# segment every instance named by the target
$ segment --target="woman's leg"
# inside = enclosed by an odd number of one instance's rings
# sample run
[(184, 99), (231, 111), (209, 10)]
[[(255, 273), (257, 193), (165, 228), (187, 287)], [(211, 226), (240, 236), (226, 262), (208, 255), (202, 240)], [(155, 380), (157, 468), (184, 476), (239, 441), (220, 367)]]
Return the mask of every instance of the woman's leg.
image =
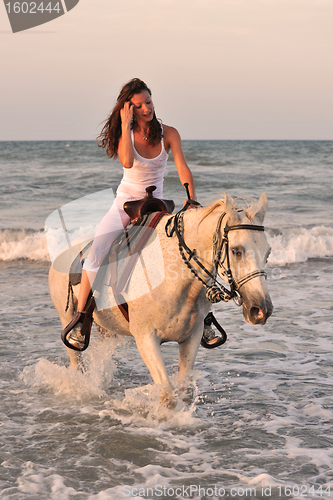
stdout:
[(129, 222), (129, 217), (123, 211), (123, 206), (124, 201), (116, 198), (110, 209), (105, 215), (99, 224), (97, 228), (91, 248), (83, 266), (78, 302), (77, 312), (83, 311), (96, 276), (99, 269), (113, 242), (120, 233)]
[(82, 312), (86, 304), (91, 288), (91, 282), (92, 284), (97, 273), (95, 273), (91, 271), (89, 273), (85, 270), (83, 268), (79, 293), (78, 300), (77, 312)]
[(86, 303), (90, 290), (94, 291), (93, 284), (98, 271), (116, 238), (124, 229), (128, 224), (130, 220), (129, 216), (124, 212), (123, 207), (124, 202), (127, 201), (127, 197), (118, 196), (115, 200), (112, 206), (100, 223), (95, 234), (94, 240), (88, 256), (84, 263), (80, 289), (78, 300), (78, 311), (82, 311)]

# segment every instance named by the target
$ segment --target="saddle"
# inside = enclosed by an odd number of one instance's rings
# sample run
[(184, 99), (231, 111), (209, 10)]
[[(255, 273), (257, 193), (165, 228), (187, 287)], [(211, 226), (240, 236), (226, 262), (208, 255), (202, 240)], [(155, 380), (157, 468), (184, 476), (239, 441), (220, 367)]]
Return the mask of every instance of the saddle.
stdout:
[(143, 199), (132, 201), (128, 201), (123, 205), (124, 211), (129, 215), (132, 224), (137, 221), (140, 223), (140, 219), (143, 215), (155, 212), (166, 212), (170, 214), (172, 213), (175, 207), (173, 200), (164, 200), (153, 197), (153, 191), (156, 191), (156, 186), (150, 186), (146, 188), (146, 195)]

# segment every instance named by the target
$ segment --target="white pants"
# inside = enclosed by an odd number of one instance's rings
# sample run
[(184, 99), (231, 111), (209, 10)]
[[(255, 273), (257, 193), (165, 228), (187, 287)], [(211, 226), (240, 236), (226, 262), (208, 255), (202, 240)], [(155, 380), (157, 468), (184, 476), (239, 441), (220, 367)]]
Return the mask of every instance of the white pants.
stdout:
[(127, 195), (117, 195), (110, 209), (103, 218), (99, 224), (96, 231), (93, 243), (88, 256), (84, 263), (83, 268), (84, 270), (97, 273), (98, 270), (116, 237), (123, 231), (130, 221), (130, 217), (126, 213), (123, 208), (124, 203), (127, 201), (137, 200), (139, 198)]

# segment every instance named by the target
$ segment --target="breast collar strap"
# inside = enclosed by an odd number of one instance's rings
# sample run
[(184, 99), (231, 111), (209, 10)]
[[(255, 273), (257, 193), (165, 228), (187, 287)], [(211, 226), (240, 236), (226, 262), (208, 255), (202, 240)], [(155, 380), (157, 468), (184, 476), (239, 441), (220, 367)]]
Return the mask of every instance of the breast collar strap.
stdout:
[[(237, 305), (241, 305), (242, 301), (241, 295), (239, 291), (242, 286), (253, 278), (263, 276), (267, 278), (266, 272), (262, 270), (258, 270), (250, 273), (237, 281), (233, 277), (230, 266), (229, 243), (228, 235), (230, 231), (239, 230), (246, 230), (265, 231), (264, 226), (248, 224), (239, 224), (230, 226), (226, 225), (222, 236), (221, 226), (226, 213), (222, 213), (218, 220), (212, 241), (213, 245), (213, 270), (212, 274), (200, 261), (200, 257), (197, 254), (196, 249), (191, 250), (186, 244), (184, 238), (184, 220), (183, 222), (184, 211), (182, 210), (168, 220), (165, 228), (167, 236), (172, 237), (174, 233), (178, 237), (179, 251), (182, 259), (192, 273), (203, 285), (207, 289), (206, 293), (207, 299), (214, 303), (221, 301), (228, 301), (233, 299)], [(230, 290), (217, 281), (218, 270), (219, 266), (223, 269), (223, 273), (230, 288)], [(191, 261), (195, 262), (200, 269), (208, 278), (207, 282), (199, 275), (199, 270), (193, 267)], [(170, 230), (171, 222), (174, 222)]]

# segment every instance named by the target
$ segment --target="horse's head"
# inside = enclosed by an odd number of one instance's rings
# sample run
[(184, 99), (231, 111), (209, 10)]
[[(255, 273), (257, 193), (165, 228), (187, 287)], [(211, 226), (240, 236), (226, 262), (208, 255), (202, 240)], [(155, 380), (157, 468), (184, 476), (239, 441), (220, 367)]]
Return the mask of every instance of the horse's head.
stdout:
[(229, 261), (230, 269), (242, 301), (244, 318), (251, 324), (264, 324), (273, 311), (273, 307), (270, 296), (268, 292), (264, 270), (270, 250), (262, 225), (268, 206), (267, 195), (264, 192), (259, 199), (257, 206), (253, 206), (246, 210), (237, 210), (232, 202), (226, 194), (225, 198), (226, 226), (227, 231), (225, 234), (228, 239), (229, 257)]

